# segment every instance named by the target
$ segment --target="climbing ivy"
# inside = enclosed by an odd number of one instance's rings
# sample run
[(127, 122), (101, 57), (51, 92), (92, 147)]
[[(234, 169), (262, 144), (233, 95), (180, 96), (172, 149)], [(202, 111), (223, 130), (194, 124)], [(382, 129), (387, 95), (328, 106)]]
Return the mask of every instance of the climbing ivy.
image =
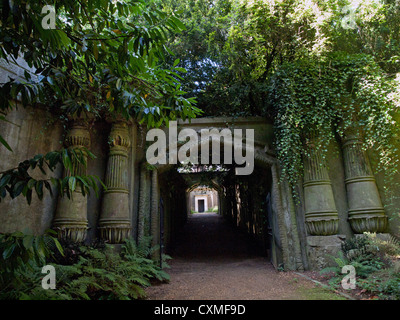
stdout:
[(328, 146), (335, 136), (342, 136), (344, 130), (354, 125), (362, 127), (364, 132), (364, 149), (373, 148), (378, 151), (379, 159), (376, 170), (383, 171), (389, 175), (396, 174), (398, 161), (396, 142), (399, 136), (399, 130), (396, 120), (400, 104), (399, 95), (399, 78), (390, 78), (386, 76), (371, 56), (364, 54), (356, 54), (334, 53), (318, 60), (304, 59), (294, 63), (288, 63), (281, 66), (271, 79), (269, 92), (270, 104), (267, 111), (273, 116), (275, 125), (277, 154), (282, 166), (283, 175), (294, 187), (302, 174), (302, 155), (307, 152), (303, 145), (307, 136), (318, 132), (319, 137), (316, 147), (320, 149), (323, 157), (327, 156)]

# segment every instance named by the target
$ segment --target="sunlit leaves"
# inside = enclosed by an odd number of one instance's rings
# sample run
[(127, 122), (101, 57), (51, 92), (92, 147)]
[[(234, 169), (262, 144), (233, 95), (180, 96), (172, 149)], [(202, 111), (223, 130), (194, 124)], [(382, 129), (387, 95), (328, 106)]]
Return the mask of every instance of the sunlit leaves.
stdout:
[[(25, 0), (12, 1), (12, 7), (6, 6), (0, 8), (2, 16), (2, 30), (0, 34), (0, 41), (4, 45), (0, 53), (0, 57), (6, 58), (22, 56), (29, 66), (35, 67), (39, 82), (28, 79), (26, 84), (12, 81), (3, 87), (6, 98), (1, 101), (1, 109), (10, 106), (11, 99), (20, 99), (24, 105), (37, 103), (61, 106), (60, 111), (72, 115), (78, 115), (84, 112), (90, 112), (99, 117), (112, 113), (118, 113), (127, 118), (138, 117), (150, 126), (159, 125), (167, 121), (169, 116), (179, 115), (183, 109), (183, 117), (191, 117), (198, 114), (197, 109), (186, 113), (186, 102), (195, 103), (193, 99), (181, 100), (183, 92), (175, 90), (177, 84), (180, 80), (175, 71), (184, 72), (182, 68), (175, 70), (165, 70), (160, 67), (161, 62), (169, 53), (166, 47), (168, 35), (185, 31), (185, 25), (173, 14), (167, 14), (156, 4), (140, 0), (101, 1), (97, 0), (80, 1), (70, 0), (57, 1), (55, 7), (57, 18), (55, 30), (42, 30), (41, 25), (41, 9), (47, 1), (37, 1), (27, 7)], [(162, 111), (154, 114), (150, 118), (145, 111), (155, 106)]]

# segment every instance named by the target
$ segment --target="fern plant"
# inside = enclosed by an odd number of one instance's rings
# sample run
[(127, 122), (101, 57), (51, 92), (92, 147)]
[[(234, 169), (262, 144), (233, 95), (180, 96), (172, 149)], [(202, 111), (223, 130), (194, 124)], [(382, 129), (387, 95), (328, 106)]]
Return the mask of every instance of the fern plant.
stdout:
[[(57, 240), (47, 236), (37, 238), (20, 234), (0, 236), (1, 262), (1, 281), (14, 278), (0, 288), (0, 299), (69, 300), (124, 300), (145, 298), (144, 288), (150, 286), (153, 279), (160, 281), (169, 281), (169, 276), (159, 265), (159, 261), (151, 259), (158, 248), (151, 246), (151, 238), (147, 237), (138, 243), (132, 238), (126, 240), (118, 254), (110, 245), (102, 243), (94, 243), (90, 245), (62, 242), (62, 246)], [(42, 274), (41, 267), (45, 264), (52, 264), (56, 271), (56, 290), (44, 290), (41, 285)], [(7, 272), (13, 272), (13, 277), (8, 277)], [(171, 258), (163, 255), (163, 261)]]
[[(124, 244), (121, 250), (121, 256), (128, 261), (137, 263), (141, 265), (142, 269), (148, 277), (155, 278), (160, 281), (169, 281), (170, 277), (162, 268), (158, 266), (157, 261), (152, 259), (154, 253), (158, 251), (160, 247), (156, 246), (151, 247), (151, 237), (144, 237), (136, 244), (135, 240), (131, 238), (126, 239)], [(172, 258), (167, 255), (163, 254), (161, 258), (162, 258), (162, 266), (165, 268), (170, 268), (166, 261)]]
[(47, 230), (44, 235), (39, 236), (17, 232), (9, 234), (0, 234), (0, 295), (15, 283), (22, 282), (18, 274), (33, 270), (37, 267), (45, 265), (47, 260), (56, 252), (61, 255), (63, 255), (63, 249), (57, 238), (54, 237), (55, 233), (51, 230)]

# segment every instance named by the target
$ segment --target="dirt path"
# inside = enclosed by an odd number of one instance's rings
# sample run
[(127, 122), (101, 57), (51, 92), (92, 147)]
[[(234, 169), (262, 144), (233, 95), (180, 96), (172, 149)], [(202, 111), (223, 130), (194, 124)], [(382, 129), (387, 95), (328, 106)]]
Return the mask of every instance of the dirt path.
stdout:
[(223, 220), (223, 218), (214, 213), (192, 214), (179, 237), (179, 244), (171, 255), (174, 259), (169, 262), (171, 268), (167, 270), (171, 277), (170, 283), (152, 286), (146, 290), (148, 299), (153, 300), (283, 300), (287, 299), (294, 300), (337, 299), (344, 298), (317, 286), (311, 282), (291, 272), (277, 272), (269, 261), (260, 255), (254, 244)]

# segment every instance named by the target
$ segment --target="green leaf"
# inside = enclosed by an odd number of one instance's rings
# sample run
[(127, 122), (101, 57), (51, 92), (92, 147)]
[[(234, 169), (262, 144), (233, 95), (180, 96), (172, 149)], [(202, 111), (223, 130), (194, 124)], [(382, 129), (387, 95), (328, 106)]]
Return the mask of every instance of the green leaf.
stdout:
[(0, 134), (0, 143), (6, 148), (10, 151), (12, 152), (13, 151), (9, 145)]
[(14, 251), (17, 245), (18, 244), (14, 243), (4, 249), (3, 254), (3, 256), (2, 254), (4, 260), (8, 260), (6, 259), (10, 258)]
[(64, 256), (64, 252), (63, 248), (58, 240), (59, 239), (53, 238), (53, 240), (57, 248), (61, 254), (63, 256)]
[(172, 15), (171, 19), (176, 26), (181, 30), (186, 30), (186, 26), (177, 18), (173, 16)]
[(75, 191), (76, 185), (76, 178), (74, 177), (69, 177), (68, 182), (69, 189), (72, 191)]
[(34, 236), (32, 235), (25, 235), (23, 239), (23, 246), (28, 250), (32, 248), (33, 240), (34, 240)]
[(42, 182), (41, 180), (36, 182), (35, 187), (36, 192), (39, 199), (42, 200), (43, 196), (43, 180)]
[(0, 188), (2, 188), (8, 184), (11, 179), (12, 175), (10, 174), (3, 174), (2, 178), (0, 180)]

